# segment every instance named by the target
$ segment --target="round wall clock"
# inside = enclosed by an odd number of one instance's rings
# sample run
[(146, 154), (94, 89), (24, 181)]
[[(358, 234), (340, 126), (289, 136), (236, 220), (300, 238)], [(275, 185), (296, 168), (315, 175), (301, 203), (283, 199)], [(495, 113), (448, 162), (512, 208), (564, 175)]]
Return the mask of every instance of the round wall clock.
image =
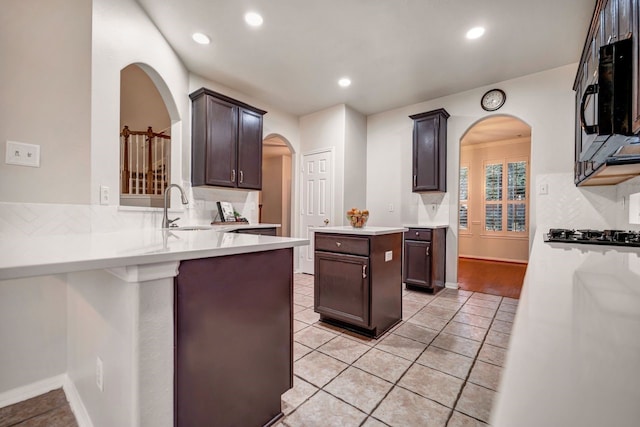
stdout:
[(481, 105), (484, 110), (489, 111), (495, 111), (502, 107), (506, 100), (506, 96), (505, 92), (500, 89), (491, 89), (484, 94), (481, 99)]

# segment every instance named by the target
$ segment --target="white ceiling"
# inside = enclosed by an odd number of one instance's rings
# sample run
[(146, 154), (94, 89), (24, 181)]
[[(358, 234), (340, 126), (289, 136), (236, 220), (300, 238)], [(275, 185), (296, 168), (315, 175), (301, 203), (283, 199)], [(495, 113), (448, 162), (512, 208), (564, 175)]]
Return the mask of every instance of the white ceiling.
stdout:
[[(596, 0), (251, 0), (138, 0), (190, 71), (256, 98), (292, 114), (302, 115), (343, 103), (366, 115), (439, 97), (568, 64), (578, 61)], [(250, 10), (259, 12), (264, 18), (264, 25), (257, 29), (250, 28), (243, 22), (243, 15)], [(481, 39), (470, 41), (465, 38), (466, 30), (477, 25), (486, 26), (486, 33)], [(196, 30), (207, 34), (213, 41), (204, 47), (193, 42), (191, 36)], [(348, 75), (354, 83), (348, 88), (339, 88), (337, 79)]]
[(527, 124), (520, 120), (509, 116), (491, 116), (476, 123), (463, 137), (461, 141), (461, 145), (471, 145), (489, 142), (494, 142), (521, 139), (530, 139), (531, 135), (531, 127)]

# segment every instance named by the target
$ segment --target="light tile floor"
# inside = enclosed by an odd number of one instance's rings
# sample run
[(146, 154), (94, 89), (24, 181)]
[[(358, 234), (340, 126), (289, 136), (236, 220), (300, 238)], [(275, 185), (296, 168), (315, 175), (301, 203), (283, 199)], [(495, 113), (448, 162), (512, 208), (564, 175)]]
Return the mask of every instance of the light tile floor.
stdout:
[(504, 362), (518, 300), (468, 291), (445, 289), (434, 296), (423, 292), (403, 290), (403, 321), (383, 336), (375, 340), (319, 321), (319, 315), (313, 311), (313, 276), (296, 273), (294, 287), (294, 388), (283, 395), (282, 406), (285, 417), (276, 425), (280, 427), (336, 427), (365, 426), (476, 427), (488, 425), (492, 403), (498, 390), (501, 371)]

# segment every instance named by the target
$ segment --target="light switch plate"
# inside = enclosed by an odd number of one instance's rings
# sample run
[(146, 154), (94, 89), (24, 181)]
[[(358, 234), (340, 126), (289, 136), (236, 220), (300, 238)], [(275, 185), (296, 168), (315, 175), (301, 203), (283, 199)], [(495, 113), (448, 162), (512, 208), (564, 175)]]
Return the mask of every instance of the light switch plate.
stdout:
[(5, 162), (8, 164), (33, 167), (40, 167), (40, 145), (30, 144), (14, 141), (6, 141), (6, 158)]

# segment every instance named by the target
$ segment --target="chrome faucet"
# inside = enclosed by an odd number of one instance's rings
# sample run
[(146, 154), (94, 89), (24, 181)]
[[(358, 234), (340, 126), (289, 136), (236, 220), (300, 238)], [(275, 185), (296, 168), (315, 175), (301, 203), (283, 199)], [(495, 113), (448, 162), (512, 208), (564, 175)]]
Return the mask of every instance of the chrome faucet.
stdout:
[[(181, 198), (182, 204), (188, 204), (188, 199), (187, 199), (183, 189), (177, 184), (171, 184), (164, 190), (164, 207), (163, 224), (162, 228), (167, 229), (171, 226), (172, 223), (180, 219), (179, 217), (171, 220), (168, 217), (167, 195), (172, 187), (175, 187), (179, 189), (181, 194)], [(173, 225), (174, 228), (177, 225)]]

